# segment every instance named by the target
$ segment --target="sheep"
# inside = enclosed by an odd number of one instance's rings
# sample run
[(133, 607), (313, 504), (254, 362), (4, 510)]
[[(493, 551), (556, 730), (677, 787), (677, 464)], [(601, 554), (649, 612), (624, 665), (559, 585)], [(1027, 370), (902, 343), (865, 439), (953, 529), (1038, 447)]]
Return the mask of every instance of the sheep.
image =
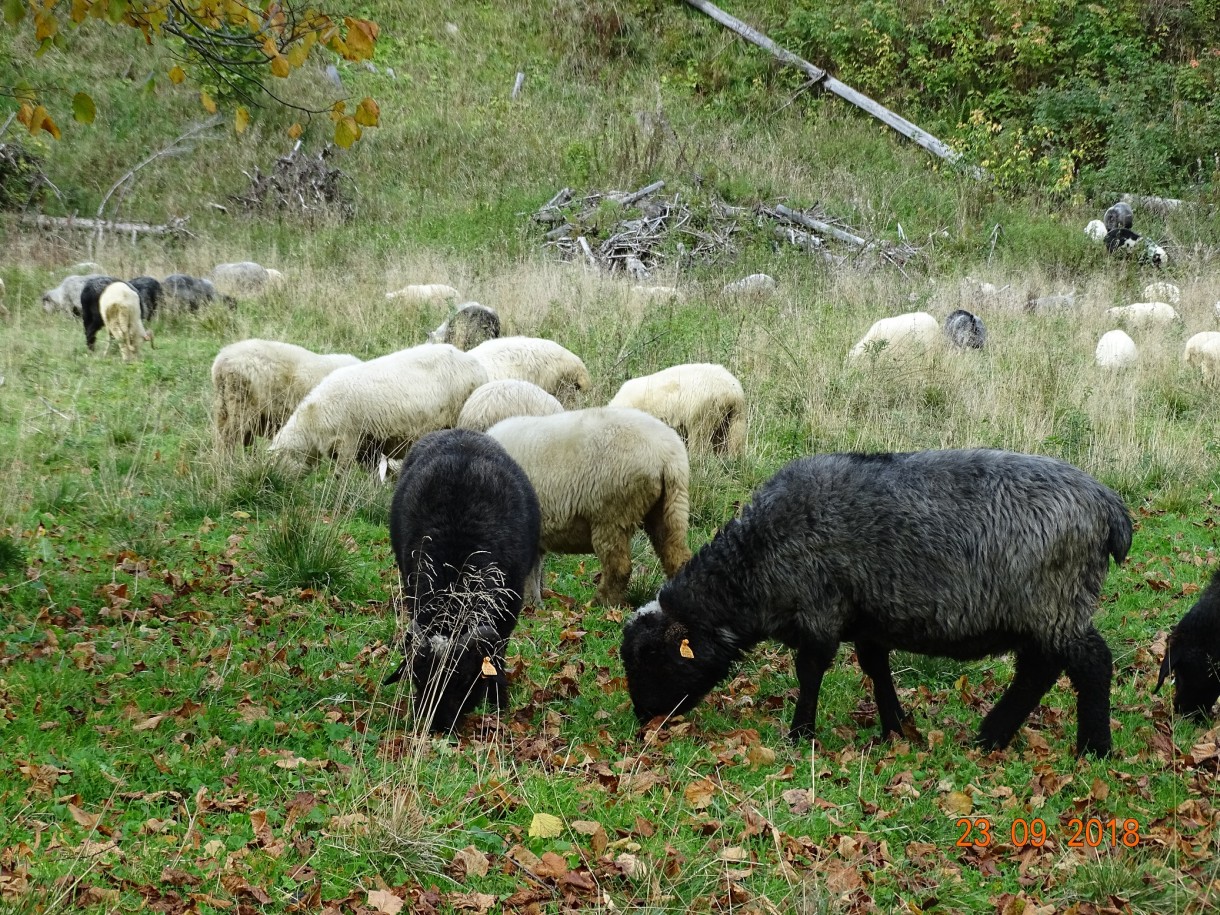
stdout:
[(722, 295), (735, 296), (749, 296), (762, 297), (770, 294), (776, 289), (776, 281), (770, 275), (760, 273), (750, 275), (725, 285), (722, 290)]
[(874, 323), (864, 337), (856, 343), (849, 353), (849, 360), (855, 360), (865, 353), (885, 352), (895, 354), (904, 354), (917, 350), (925, 350), (933, 346), (941, 333), (940, 324), (933, 316), (925, 312), (913, 312), (879, 320)]
[(958, 348), (980, 349), (984, 347), (986, 339), (986, 330), (982, 320), (972, 313), (963, 309), (956, 309), (946, 318), (943, 329), (945, 335), (952, 345)]
[(682, 301), (684, 297), (683, 292), (676, 287), (665, 285), (636, 285), (631, 287), (629, 294), (630, 298), (637, 301)]
[(348, 354), (318, 354), (294, 344), (262, 339), (248, 339), (222, 347), (212, 364), (211, 375), (214, 391), (214, 428), (218, 445), (228, 449), (252, 445), (256, 436), (274, 436), (304, 397), (325, 377), (336, 369), (360, 363), (360, 359)]
[(123, 362), (130, 362), (137, 356), (141, 339), (152, 342), (152, 333), (144, 328), (141, 318), (141, 303), (139, 293), (128, 283), (115, 281), (105, 288), (99, 299), (99, 310), (110, 337), (119, 341)]
[(1026, 299), (1025, 310), (1029, 312), (1043, 312), (1054, 309), (1064, 309), (1076, 307), (1076, 298), (1075, 291), (1064, 293), (1054, 294)]
[(576, 392), (586, 390), (591, 384), (590, 376), (583, 362), (579, 357), (556, 342), (547, 339), (517, 336), (509, 336), (485, 341), (467, 352), (482, 363), (490, 381), (512, 378), (530, 381), (564, 402), (570, 401)]
[(1160, 267), (1168, 263), (1168, 255), (1164, 248), (1147, 238), (1127, 228), (1116, 228), (1107, 233), (1105, 240), (1106, 250), (1112, 254), (1135, 254), (1140, 262)]
[(1107, 310), (1107, 314), (1128, 326), (1134, 328), (1163, 327), (1171, 324), (1179, 318), (1175, 309), (1167, 303), (1155, 302), (1137, 302), (1130, 305), (1112, 307)]
[(469, 302), (462, 305), (435, 330), (428, 333), (428, 341), (432, 343), (449, 343), (464, 351), (468, 350), (487, 340), (498, 338), (501, 334), (501, 322), (495, 310), (476, 302)]
[(631, 572), (631, 537), (643, 525), (667, 576), (673, 576), (690, 556), (686, 540), (689, 511), (689, 465), (687, 452), (676, 432), (656, 418), (635, 409), (599, 407), (540, 417), (516, 417), (503, 420), (488, 431), (524, 469), (536, 489), (542, 508), (542, 551), (565, 553), (595, 553), (601, 565), (601, 580), (594, 600), (603, 606), (623, 603)]
[(265, 267), (255, 262), (246, 261), (233, 263), (224, 263), (216, 265), (211, 272), (211, 281), (221, 293), (234, 296), (259, 295), (270, 286), (282, 281), (282, 274), (277, 271), (272, 272)]
[(323, 456), (332, 455), (340, 465), (350, 465), (360, 459), (369, 464), (379, 452), (389, 459), (401, 458), (416, 440), (428, 432), (453, 426), (468, 395), (488, 380), (480, 361), (448, 344), (425, 344), (338, 369), (327, 375), (304, 397), (274, 438), (269, 451), (288, 473), (304, 474)]
[(103, 277), (103, 274), (92, 273), (84, 275), (72, 275), (67, 277), (55, 288), (45, 291), (40, 298), (45, 312), (49, 314), (59, 311), (68, 312), (77, 317), (81, 316), (82, 311), (80, 298), (85, 285), (92, 279)]
[(1220, 694), (1220, 570), (1216, 571), (1195, 604), (1178, 623), (1169, 636), (1155, 691), (1159, 690), (1171, 672), (1175, 676), (1174, 712), (1205, 720)]
[(1144, 300), (1164, 302), (1175, 306), (1181, 304), (1181, 289), (1176, 285), (1170, 282), (1160, 281), (1146, 285), (1141, 294)]
[(690, 449), (709, 446), (715, 451), (734, 456), (740, 455), (744, 449), (746, 426), (746, 407), (742, 385), (734, 375), (721, 365), (703, 363), (678, 365), (647, 376), (630, 379), (623, 384), (608, 406), (635, 408), (655, 416), (676, 430)]
[(562, 412), (565, 408), (557, 399), (538, 386), (518, 379), (504, 379), (483, 384), (472, 393), (463, 406), (456, 422), (456, 427), (485, 432), (501, 420), (515, 416), (544, 416)]
[(1183, 353), (1183, 362), (1200, 370), (1204, 383), (1211, 384), (1220, 379), (1220, 332), (1211, 331), (1196, 334), (1186, 341)]
[(1106, 235), (1108, 230), (1105, 225), (1101, 220), (1093, 219), (1085, 226), (1084, 233), (1092, 240), (1098, 242), (1104, 241)]
[(460, 297), (459, 291), (451, 286), (443, 284), (409, 284), (401, 289), (385, 293), (388, 300), (401, 298), (414, 302), (443, 302), (449, 300), (455, 300)]
[(142, 275), (128, 281), (128, 285), (137, 291), (140, 302), (141, 317), (143, 321), (150, 321), (158, 308), (162, 294), (162, 288), (160, 282), (151, 276)]
[(1133, 225), (1133, 212), (1131, 206), (1125, 202), (1121, 201), (1106, 209), (1103, 218), (1104, 228), (1109, 232), (1119, 229), (1131, 229)]
[(977, 742), (989, 749), (1004, 748), (1065, 669), (1078, 694), (1077, 752), (1104, 755), (1110, 751), (1109, 702), (1112, 654), (1091, 621), (1111, 557), (1122, 563), (1130, 547), (1133, 525), (1121, 497), (1077, 468), (1057, 459), (995, 450), (952, 450), (893, 454), (828, 454), (794, 460), (756, 491), (750, 504), (625, 624), (621, 652), (636, 717), (642, 722), (693, 708), (755, 643), (773, 638), (793, 648), (800, 689), (790, 732), (793, 740), (813, 737), (820, 683), (841, 641), (853, 641), (861, 668), (872, 681), (883, 735), (901, 734), (904, 714), (894, 687), (888, 657), (892, 649), (970, 660), (1014, 651), (1017, 667), (1013, 682), (982, 723)]
[(81, 316), (85, 333), (87, 349), (94, 349), (97, 335), (105, 325), (100, 306), (100, 299), (102, 294), (111, 284), (120, 282), (117, 278), (109, 276), (90, 277), (83, 285), (80, 294)]
[(391, 504), (389, 521), (391, 544), (401, 576), (404, 601), (411, 614), (405, 648), (406, 658), (384, 683), (393, 684), (409, 667), (417, 716), (433, 732), (456, 730), (464, 714), (486, 697), (499, 710), (507, 706), (508, 684), (505, 673), (505, 647), (521, 612), (527, 582), (537, 574), (541, 523), (539, 500), (528, 477), (499, 444), (481, 432), (453, 429), (428, 433), (414, 445), (403, 465)]
[(200, 308), (218, 299), (231, 309), (236, 308), (237, 300), (230, 295), (221, 295), (211, 280), (177, 273), (165, 277), (162, 283), (162, 293), (167, 302), (186, 308), (192, 313), (197, 312)]
[(1095, 362), (1099, 367), (1108, 368), (1124, 368), (1135, 364), (1138, 359), (1138, 351), (1136, 345), (1129, 335), (1121, 330), (1111, 330), (1103, 335), (1100, 339), (1095, 350)]

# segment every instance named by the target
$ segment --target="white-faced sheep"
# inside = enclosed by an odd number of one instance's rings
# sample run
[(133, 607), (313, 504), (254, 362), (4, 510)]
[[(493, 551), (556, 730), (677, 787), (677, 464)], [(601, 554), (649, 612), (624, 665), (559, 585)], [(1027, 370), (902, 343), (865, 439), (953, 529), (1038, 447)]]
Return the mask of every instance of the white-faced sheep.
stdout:
[(689, 511), (689, 464), (686, 450), (676, 432), (659, 420), (638, 410), (602, 407), (566, 412), (544, 417), (516, 417), (499, 422), (488, 431), (524, 469), (536, 489), (542, 509), (542, 550), (563, 553), (595, 553), (601, 565), (601, 579), (595, 599), (603, 606), (623, 602), (631, 572), (631, 537), (642, 525), (668, 576), (672, 576), (690, 556), (686, 540)]
[(1183, 360), (1189, 365), (1199, 370), (1205, 383), (1212, 384), (1220, 380), (1220, 332), (1211, 331), (1196, 334), (1186, 341), (1183, 353)]
[(472, 393), (463, 406), (456, 423), (456, 427), (485, 432), (503, 419), (518, 416), (545, 416), (563, 412), (564, 407), (557, 399), (538, 386), (518, 379), (505, 379), (486, 383)]
[(702, 363), (673, 366), (656, 373), (624, 382), (608, 406), (635, 408), (657, 417), (676, 430), (689, 448), (711, 447), (715, 451), (735, 456), (744, 450), (746, 427), (746, 408), (743, 388), (737, 378), (722, 365)]
[(221, 294), (211, 280), (184, 274), (171, 274), (162, 281), (162, 292), (167, 304), (172, 304), (180, 308), (184, 308), (193, 313), (216, 300), (220, 300), (231, 309), (236, 307), (237, 301), (231, 296)]
[(460, 297), (459, 291), (454, 287), (443, 284), (409, 284), (398, 290), (386, 293), (386, 299), (404, 299), (410, 302), (425, 302), (438, 303), (455, 300)]
[(963, 309), (957, 309), (948, 315), (943, 327), (944, 335), (954, 347), (962, 349), (980, 349), (984, 347), (986, 340), (986, 329), (981, 319), (976, 315)]
[(1163, 302), (1137, 302), (1129, 305), (1112, 307), (1107, 310), (1108, 315), (1129, 327), (1137, 329), (1168, 326), (1178, 319), (1178, 314), (1172, 306)]
[(141, 317), (141, 305), (139, 293), (126, 282), (113, 282), (103, 290), (99, 302), (100, 313), (109, 336), (118, 341), (124, 362), (130, 362), (138, 355), (140, 340), (152, 342), (152, 333), (144, 328)]
[(483, 363), (490, 381), (513, 378), (528, 381), (542, 388), (563, 402), (569, 402), (575, 393), (586, 390), (592, 382), (582, 359), (553, 340), (518, 336), (509, 336), (486, 341), (471, 349), (468, 353)]
[(210, 278), (216, 289), (224, 295), (240, 297), (259, 294), (282, 281), (283, 275), (278, 271), (273, 271), (255, 262), (247, 262), (224, 263), (216, 265), (211, 272)]
[(758, 273), (749, 275), (725, 285), (721, 291), (723, 295), (734, 296), (749, 296), (762, 297), (771, 294), (776, 288), (776, 280), (767, 274)]
[(479, 360), (447, 344), (424, 344), (331, 372), (305, 396), (275, 437), (269, 450), (287, 471), (302, 475), (323, 457), (332, 455), (341, 466), (361, 460), (371, 466), (380, 453), (390, 459), (402, 457), (414, 442), (428, 432), (453, 426), (467, 397), (488, 378)]
[(306, 395), (325, 377), (338, 368), (358, 364), (360, 360), (349, 354), (319, 354), (294, 344), (262, 339), (248, 339), (222, 347), (212, 364), (211, 375), (214, 391), (214, 426), (218, 444), (229, 449), (252, 444), (256, 436), (274, 436)]
[(435, 330), (428, 333), (428, 341), (432, 343), (449, 343), (462, 350), (467, 351), (488, 340), (501, 337), (501, 322), (495, 310), (476, 302), (469, 302), (462, 305)]
[(1084, 232), (1092, 241), (1103, 242), (1108, 231), (1101, 220), (1093, 219), (1085, 227)]
[(81, 316), (81, 295), (84, 288), (90, 280), (104, 276), (103, 274), (92, 273), (84, 275), (72, 275), (67, 277), (55, 288), (45, 291), (41, 297), (41, 302), (45, 311), (49, 314), (59, 311), (69, 313), (77, 317)]
[(1164, 302), (1175, 306), (1181, 304), (1181, 290), (1175, 283), (1160, 281), (1146, 285), (1141, 294), (1144, 301), (1151, 301)]
[(395, 683), (406, 669), (410, 671), (417, 718), (434, 731), (451, 731), (458, 726), (464, 714), (485, 698), (499, 709), (507, 705), (508, 683), (505, 674), (505, 648), (521, 610), (528, 580), (533, 580), (539, 562), (540, 504), (528, 477), (499, 444), (481, 432), (452, 429), (430, 433), (417, 441), (403, 464), (390, 509), (390, 540), (402, 580), (404, 604), (411, 615), (404, 647), (406, 659), (385, 682)]
[(1111, 746), (1109, 715), (1111, 653), (1091, 621), (1112, 556), (1121, 563), (1131, 545), (1132, 523), (1120, 497), (1077, 468), (1055, 459), (999, 451), (964, 450), (889, 454), (830, 454), (795, 460), (758, 489), (740, 517), (729, 521), (625, 626), (621, 653), (635, 710), (640, 721), (692, 709), (757, 642), (773, 638), (793, 648), (800, 689), (790, 732), (794, 739), (813, 737), (820, 684), (842, 641), (853, 641), (861, 668), (872, 681), (882, 734), (901, 734), (904, 714), (892, 680), (888, 653), (895, 649), (967, 660), (1015, 652), (1016, 672), (1010, 687), (985, 718), (977, 739), (985, 748), (1004, 748), (1065, 669), (1078, 694), (1077, 753), (1107, 754)]
[(1095, 350), (1095, 362), (1099, 367), (1108, 368), (1124, 368), (1135, 364), (1138, 360), (1138, 350), (1132, 338), (1121, 330), (1112, 330), (1102, 335)]
[(1175, 678), (1174, 709), (1176, 713), (1205, 719), (1220, 696), (1220, 571), (1217, 571), (1194, 605), (1173, 629), (1168, 639), (1156, 689), (1158, 691), (1171, 673)]
[(940, 324), (933, 316), (925, 312), (914, 312), (877, 320), (849, 352), (849, 359), (855, 360), (868, 353), (888, 354), (897, 356), (926, 351), (935, 345), (941, 334)]

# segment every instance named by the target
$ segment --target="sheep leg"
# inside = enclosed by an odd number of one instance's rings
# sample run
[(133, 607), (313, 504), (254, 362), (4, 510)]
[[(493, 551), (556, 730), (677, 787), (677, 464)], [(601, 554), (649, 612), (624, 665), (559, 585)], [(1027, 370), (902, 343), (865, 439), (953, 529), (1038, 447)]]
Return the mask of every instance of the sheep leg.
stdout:
[(821, 643), (804, 644), (796, 650), (794, 661), (799, 685), (799, 692), (789, 737), (794, 742), (813, 738), (818, 700), (822, 678), (832, 662), (838, 645), (827, 646)]
[(984, 719), (977, 740), (978, 745), (991, 750), (1002, 749), (1008, 745), (1019, 729), (1057, 680), (1064, 667), (1064, 657), (1036, 645), (1030, 645), (1018, 650), (1016, 654), (1014, 678), (1009, 687)]
[(630, 531), (608, 526), (595, 526), (591, 532), (592, 547), (602, 567), (600, 584), (594, 601), (602, 606), (616, 606), (624, 602), (631, 569), (630, 540)]
[(871, 679), (883, 738), (891, 734), (902, 737), (905, 714), (896, 692), (888, 657), (888, 650), (877, 643), (866, 641), (856, 641), (857, 659), (863, 672)]
[(1108, 756), (1111, 748), (1110, 713), (1110, 692), (1112, 672), (1112, 655), (1107, 643), (1093, 627), (1084, 636), (1069, 645), (1066, 652), (1066, 671), (1077, 693), (1077, 756), (1090, 753), (1100, 757)]

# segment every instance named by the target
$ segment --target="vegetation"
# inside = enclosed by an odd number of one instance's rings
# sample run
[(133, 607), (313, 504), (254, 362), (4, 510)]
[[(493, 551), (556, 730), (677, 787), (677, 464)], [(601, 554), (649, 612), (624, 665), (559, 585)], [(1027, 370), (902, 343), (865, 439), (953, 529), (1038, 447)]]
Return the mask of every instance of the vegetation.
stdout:
[[(797, 91), (798, 82), (679, 3), (452, 4), (423, 0), (410, 8), (371, 2), (358, 11), (382, 25), (374, 71), (339, 63), (346, 92), (382, 98), (382, 128), (334, 160), (358, 191), (355, 218), (300, 223), (220, 212), (253, 168), (285, 152), (292, 113), (269, 111), (245, 131), (148, 164), (115, 199), (121, 215), (157, 222), (185, 215), (192, 235), (178, 242), (33, 233), (12, 213), (0, 220), (8, 319), (0, 327), (0, 910), (24, 913), (68, 910), (415, 912), (615, 910), (676, 911), (1209, 911), (1218, 900), (1217, 728), (1171, 718), (1167, 694), (1151, 695), (1165, 635), (1217, 565), (1220, 402), (1179, 360), (1186, 337), (1215, 326), (1217, 217), (1203, 205), (1159, 215), (1137, 207), (1137, 229), (1163, 241), (1173, 257), (1165, 272), (1110, 258), (1080, 230), (1111, 199), (1091, 198), (1083, 176), (1056, 193), (1051, 172), (1003, 188), (948, 172), (838, 103)], [(616, 653), (626, 609), (590, 609), (598, 565), (592, 557), (550, 557), (544, 606), (526, 614), (509, 646), (510, 711), (475, 715), (456, 740), (418, 734), (406, 695), (379, 685), (394, 666), (398, 584), (384, 519), (391, 491), (363, 471), (328, 467), (290, 481), (267, 462), (264, 442), (235, 459), (215, 451), (210, 428), (209, 363), (223, 344), (257, 335), (367, 358), (423, 340), (445, 309), (383, 298), (407, 282), (444, 282), (499, 310), (510, 332), (551, 336), (583, 357), (595, 382), (585, 403), (605, 404), (624, 379), (685, 361), (721, 361), (743, 380), (751, 410), (746, 454), (692, 459), (692, 548), (704, 543), (757, 484), (794, 456), (830, 450), (993, 446), (1065, 457), (1119, 490), (1138, 522), (1130, 560), (1108, 576), (1097, 621), (1115, 654), (1113, 757), (1074, 760), (1075, 700), (1064, 680), (1006, 752), (982, 755), (970, 743), (981, 719), (1011, 678), (1011, 663), (899, 657), (896, 679), (918, 733), (880, 744), (869, 689), (846, 645), (823, 685), (816, 744), (793, 746), (784, 739), (796, 685), (788, 652), (766, 645), (687, 719), (641, 731), (632, 714)], [(23, 137), (47, 177), (46, 211), (92, 213), (127, 168), (180, 134), (197, 114), (198, 91), (157, 82), (153, 96), (138, 91), (144, 69), (168, 68), (167, 46), (88, 24), (65, 35), (71, 53), (39, 57), (48, 81), (91, 86), (99, 117), (55, 142)], [(43, 313), (37, 297), (86, 257), (121, 275), (207, 272), (216, 262), (252, 258), (283, 270), (285, 285), (237, 307), (155, 318), (156, 345), (135, 365), (84, 350), (79, 322)], [(717, 259), (692, 258), (698, 235), (674, 235), (651, 282), (678, 282), (683, 300), (651, 303), (630, 294), (630, 281), (558, 260), (528, 216), (566, 185), (581, 194), (660, 180), (699, 214), (728, 213), (687, 227), (730, 237)], [(988, 349), (905, 363), (878, 356), (847, 367), (843, 356), (876, 318), (921, 307), (941, 318), (960, 305), (983, 315)], [(1153, 278), (1182, 285), (1181, 325), (1136, 335), (1143, 356), (1133, 371), (1106, 375), (1091, 364), (1108, 306), (1130, 303)], [(819, 209), (892, 253), (905, 236), (910, 253), (897, 261), (832, 245), (847, 261), (836, 267), (778, 240), (750, 207), (778, 200)], [(745, 301), (720, 295), (723, 283), (761, 269), (778, 279), (775, 296)], [(28, 34), (0, 34), (0, 84), (22, 70), (36, 49)], [(663, 580), (650, 548), (638, 541), (631, 602), (647, 601)], [(777, 3), (764, 2), (752, 20), (820, 64), (818, 49), (800, 44)], [(329, 92), (315, 63), (287, 77), (307, 100)], [(1027, 299), (1072, 290), (1074, 308), (1028, 313)], [(910, 109), (836, 62), (837, 73), (919, 120)], [(606, 203), (594, 220), (610, 226), (645, 211)], [(1190, 174), (1175, 187), (1206, 204), (1211, 186)], [(306, 123), (301, 145), (316, 151), (331, 131)], [(977, 297), (967, 275), (1002, 288), (991, 301)], [(508, 98), (517, 71), (527, 73), (520, 97)]]

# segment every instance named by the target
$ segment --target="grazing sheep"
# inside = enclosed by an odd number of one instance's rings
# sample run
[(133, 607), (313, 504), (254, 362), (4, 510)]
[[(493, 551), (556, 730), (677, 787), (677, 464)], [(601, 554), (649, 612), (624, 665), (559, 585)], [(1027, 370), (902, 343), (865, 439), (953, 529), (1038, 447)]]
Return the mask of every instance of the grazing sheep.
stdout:
[(123, 362), (129, 362), (138, 356), (139, 346), (141, 339), (152, 342), (152, 334), (143, 325), (141, 318), (141, 303), (139, 293), (128, 283), (116, 281), (105, 288), (99, 299), (99, 311), (110, 337), (119, 341)]
[(563, 412), (564, 407), (557, 399), (538, 386), (518, 379), (504, 379), (483, 384), (472, 393), (463, 406), (456, 423), (456, 427), (485, 432), (503, 419), (518, 416), (545, 416)]
[(80, 317), (82, 313), (81, 302), (81, 295), (85, 286), (90, 280), (103, 277), (103, 274), (92, 273), (85, 275), (72, 275), (67, 277), (56, 287), (43, 293), (41, 297), (41, 302), (45, 312), (49, 314), (59, 311), (70, 313), (75, 316)]
[(438, 303), (456, 299), (460, 297), (459, 291), (452, 286), (441, 284), (410, 284), (399, 290), (386, 293), (386, 298), (391, 300), (401, 298), (414, 302), (433, 302)]
[(1196, 334), (1186, 341), (1183, 353), (1183, 359), (1187, 364), (1200, 370), (1204, 383), (1211, 384), (1220, 379), (1220, 332), (1211, 331)]
[(1112, 254), (1135, 254), (1140, 262), (1160, 267), (1168, 263), (1168, 255), (1164, 248), (1147, 238), (1127, 228), (1116, 228), (1107, 233), (1105, 240), (1107, 251)]
[(658, 418), (676, 430), (690, 449), (711, 445), (713, 450), (735, 456), (741, 454), (745, 444), (746, 410), (743, 388), (737, 378), (722, 365), (702, 363), (673, 366), (653, 374), (625, 381), (608, 406), (640, 409)]
[(1176, 285), (1170, 282), (1160, 281), (1146, 285), (1141, 294), (1144, 300), (1149, 301), (1165, 302), (1175, 306), (1181, 304), (1181, 289)]
[(1121, 330), (1113, 330), (1104, 334), (1100, 339), (1095, 351), (1095, 362), (1099, 367), (1108, 368), (1124, 368), (1135, 364), (1138, 359), (1138, 351), (1136, 345), (1129, 335)]
[(889, 652), (896, 649), (968, 660), (1015, 652), (1015, 679), (981, 724), (978, 742), (989, 749), (1004, 748), (1065, 668), (1078, 694), (1077, 752), (1110, 752), (1109, 701), (1112, 654), (1091, 621), (1112, 556), (1121, 563), (1131, 544), (1132, 523), (1119, 496), (1070, 464), (1049, 458), (987, 449), (890, 454), (830, 454), (794, 460), (760, 488), (739, 518), (731, 520), (625, 627), (621, 652), (635, 711), (639, 720), (690, 710), (760, 641), (773, 638), (793, 648), (800, 689), (791, 730), (793, 739), (813, 736), (820, 683), (842, 641), (854, 641), (861, 669), (871, 678), (883, 734), (901, 734), (904, 715), (891, 676)]
[(1220, 570), (1218, 570), (1193, 606), (1174, 628), (1168, 639), (1156, 689), (1158, 692), (1171, 672), (1175, 677), (1174, 711), (1179, 714), (1205, 719), (1220, 696)]
[(980, 349), (984, 347), (986, 339), (986, 330), (982, 320), (972, 313), (963, 309), (956, 309), (946, 319), (943, 328), (946, 337), (952, 345), (958, 348)]
[(211, 280), (183, 274), (171, 274), (162, 281), (162, 294), (166, 301), (194, 312), (218, 299), (231, 309), (236, 307), (238, 301), (231, 296), (220, 294)]
[(371, 466), (378, 453), (392, 459), (402, 457), (414, 442), (428, 432), (453, 426), (467, 397), (488, 378), (479, 360), (447, 344), (425, 344), (357, 364), (340, 368), (325, 376), (301, 401), (275, 437), (269, 450), (289, 473), (304, 474), (324, 456), (332, 456), (343, 466), (362, 460)]
[(499, 338), (501, 334), (501, 322), (495, 310), (476, 302), (468, 302), (461, 306), (435, 330), (428, 334), (428, 341), (432, 343), (450, 343), (465, 352), (488, 340)]
[(1105, 225), (1101, 220), (1093, 219), (1085, 227), (1084, 232), (1092, 241), (1103, 242), (1108, 231)]
[(591, 384), (589, 373), (580, 358), (556, 342), (547, 339), (517, 336), (511, 336), (488, 340), (469, 350), (469, 354), (479, 360), (485, 368), (490, 381), (514, 378), (531, 382), (564, 402), (569, 402), (576, 392), (586, 390)]
[(1178, 314), (1173, 307), (1166, 303), (1155, 302), (1137, 302), (1127, 306), (1119, 306), (1108, 308), (1107, 314), (1129, 327), (1142, 329), (1152, 327), (1166, 327), (1178, 319)]
[(214, 425), (217, 441), (223, 447), (231, 449), (252, 444), (256, 436), (274, 437), (301, 401), (323, 378), (338, 368), (358, 364), (360, 360), (349, 354), (318, 354), (297, 345), (272, 340), (248, 339), (222, 347), (212, 364), (211, 375), (215, 396)]
[(390, 509), (391, 544), (402, 579), (404, 601), (411, 617), (404, 649), (406, 658), (385, 682), (394, 684), (409, 667), (417, 718), (439, 733), (456, 729), (463, 715), (485, 698), (500, 710), (507, 706), (508, 684), (505, 674), (505, 648), (521, 610), (527, 581), (534, 578), (539, 561), (540, 511), (538, 498), (527, 476), (500, 445), (481, 432), (453, 429), (428, 433), (416, 443), (403, 464)]
[(686, 538), (689, 510), (689, 465), (686, 450), (676, 432), (661, 421), (638, 410), (600, 407), (537, 417), (517, 417), (503, 420), (488, 431), (526, 471), (538, 494), (542, 510), (542, 550), (563, 553), (595, 553), (601, 565), (601, 579), (595, 599), (601, 605), (617, 605), (624, 601), (631, 570), (631, 537), (638, 528), (644, 528), (668, 577), (673, 575), (690, 556)]
[(143, 321), (151, 321), (160, 303), (162, 292), (161, 282), (150, 276), (143, 275), (127, 281), (129, 285), (138, 292), (140, 303), (141, 316)]
[(258, 263), (248, 262), (224, 263), (216, 265), (211, 272), (210, 278), (216, 289), (223, 294), (233, 296), (244, 296), (261, 294), (270, 286), (283, 279), (278, 270), (273, 272)]
[(1074, 292), (1054, 294), (1028, 299), (1025, 306), (1025, 310), (1031, 312), (1044, 312), (1050, 310), (1073, 308), (1076, 304), (1076, 297)]
[(762, 297), (768, 295), (776, 289), (776, 281), (770, 275), (760, 273), (750, 275), (738, 280), (726, 284), (721, 291), (723, 295), (750, 296)]
[(642, 285), (636, 285), (630, 288), (629, 297), (635, 300), (648, 301), (681, 301), (684, 297), (682, 291), (675, 286), (659, 285), (648, 286)]
[(97, 335), (105, 325), (100, 306), (100, 299), (103, 292), (112, 284), (120, 282), (117, 278), (109, 276), (90, 277), (84, 284), (80, 293), (81, 315), (88, 349), (93, 350)]
[(908, 354), (914, 351), (924, 351), (934, 346), (941, 333), (940, 324), (933, 316), (925, 312), (914, 312), (877, 320), (866, 334), (849, 352), (849, 359), (855, 360), (866, 353)]
[(1109, 232), (1119, 229), (1131, 230), (1133, 223), (1133, 210), (1127, 203), (1120, 201), (1107, 209), (1104, 214), (1103, 219), (1104, 228)]

